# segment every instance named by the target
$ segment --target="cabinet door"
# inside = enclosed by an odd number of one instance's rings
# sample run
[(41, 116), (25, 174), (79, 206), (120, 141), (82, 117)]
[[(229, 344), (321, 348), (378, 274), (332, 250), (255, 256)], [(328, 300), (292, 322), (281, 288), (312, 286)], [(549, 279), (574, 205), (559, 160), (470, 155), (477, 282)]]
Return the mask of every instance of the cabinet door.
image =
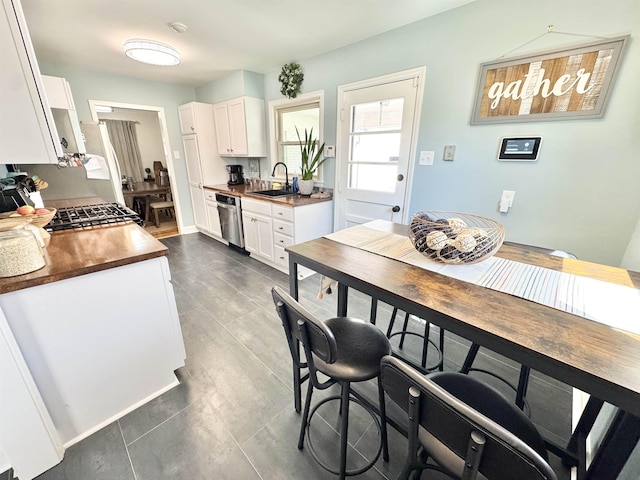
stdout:
[(188, 135), (183, 137), (183, 143), (189, 183), (192, 184), (201, 186), (202, 182), (202, 174), (200, 162), (200, 157), (198, 139), (196, 135)]
[(217, 204), (213, 203), (206, 202), (206, 208), (208, 220), (209, 229), (208, 231), (213, 234), (220, 237), (222, 236), (222, 232), (221, 227)]
[(260, 215), (254, 215), (256, 219), (258, 239), (258, 251), (257, 253), (266, 258), (273, 260), (274, 256), (273, 230), (272, 223), (272, 218)]
[(244, 235), (245, 247), (246, 250), (251, 253), (257, 253), (259, 249), (258, 230), (257, 221), (254, 214), (247, 212), (243, 211), (242, 214)]
[(194, 225), (198, 228), (209, 230), (208, 218), (203, 190), (201, 186), (189, 184), (191, 185), (189, 186), (192, 203), (194, 218)]
[(2, 8), (0, 12), (0, 63), (2, 70), (0, 77), (0, 141), (3, 159), (7, 163), (19, 164), (24, 163), (57, 163), (57, 158), (62, 155), (62, 150), (57, 140), (58, 136), (55, 130), (54, 121), (45, 95), (40, 73), (20, 4), (11, 0), (2, 0)]
[(181, 133), (184, 135), (196, 133), (195, 117), (193, 108), (191, 104), (186, 104), (178, 107), (179, 120)]
[(221, 155), (231, 155), (231, 147), (230, 132), (229, 128), (227, 102), (214, 105), (214, 117), (216, 137), (218, 149), (218, 153)]
[(247, 155), (248, 153), (246, 125), (245, 104), (243, 97), (227, 102), (228, 123), (231, 148), (231, 153), (234, 155)]

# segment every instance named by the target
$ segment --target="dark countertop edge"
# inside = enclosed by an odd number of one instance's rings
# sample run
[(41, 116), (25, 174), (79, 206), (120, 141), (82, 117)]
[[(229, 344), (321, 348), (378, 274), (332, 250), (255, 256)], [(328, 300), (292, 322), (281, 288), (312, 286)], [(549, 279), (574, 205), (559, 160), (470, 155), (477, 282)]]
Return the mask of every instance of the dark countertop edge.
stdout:
[(219, 184), (217, 185), (204, 185), (203, 188), (231, 195), (250, 198), (280, 205), (284, 205), (293, 207), (314, 204), (333, 200), (333, 195), (327, 198), (313, 198), (298, 194), (279, 197), (271, 197), (255, 194), (252, 192), (246, 190), (250, 187), (246, 184), (240, 185), (234, 185), (230, 186), (225, 184)]
[[(43, 285), (80, 276), (122, 266), (168, 255), (168, 252), (160, 251), (134, 257), (130, 257), (100, 264), (97, 264), (65, 272), (50, 274), (36, 278), (30, 278), (20, 279), (15, 282), (8, 285), (0, 285), (0, 294), (8, 293), (29, 288)], [(15, 277), (6, 277), (6, 279), (17, 278), (38, 273), (38, 271), (34, 271), (29, 274), (26, 274)]]
[[(52, 232), (49, 247), (45, 247), (45, 254), (46, 264), (41, 269), (18, 276), (0, 278), (0, 294), (8, 293), (54, 282), (114, 268), (168, 255), (169, 251), (167, 247), (135, 223), (125, 223), (116, 225), (88, 230)], [(76, 234), (84, 236), (97, 234), (108, 230), (111, 236), (122, 233), (123, 238), (127, 236), (127, 230), (132, 229), (142, 236), (145, 242), (144, 247), (137, 246), (130, 254), (125, 253), (109, 254), (111, 258), (104, 261), (86, 261), (79, 264), (66, 267), (56, 266), (52, 268), (52, 257), (56, 256), (55, 248), (61, 248), (57, 243), (62, 243), (64, 238)], [(96, 259), (106, 256), (104, 252), (98, 252)]]

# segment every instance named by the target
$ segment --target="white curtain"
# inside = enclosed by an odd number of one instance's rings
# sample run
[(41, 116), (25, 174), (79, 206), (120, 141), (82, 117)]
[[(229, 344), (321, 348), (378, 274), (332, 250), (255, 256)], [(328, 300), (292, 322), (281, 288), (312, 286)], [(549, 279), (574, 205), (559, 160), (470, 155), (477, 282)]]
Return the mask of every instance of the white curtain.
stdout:
[(121, 173), (128, 178), (132, 177), (136, 182), (143, 181), (144, 175), (136, 130), (136, 126), (137, 122), (124, 120), (107, 120), (103, 120), (106, 124), (109, 136), (116, 153)]

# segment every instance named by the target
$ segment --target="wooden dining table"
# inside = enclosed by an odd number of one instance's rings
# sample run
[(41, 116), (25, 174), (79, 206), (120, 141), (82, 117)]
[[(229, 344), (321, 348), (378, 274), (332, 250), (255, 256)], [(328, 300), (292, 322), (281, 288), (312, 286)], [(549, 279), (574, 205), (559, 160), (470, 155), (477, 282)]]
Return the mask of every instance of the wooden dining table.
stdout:
[(133, 208), (133, 198), (139, 196), (145, 196), (145, 215), (144, 220), (146, 223), (149, 219), (150, 215), (149, 197), (154, 196), (166, 196), (171, 194), (170, 185), (159, 185), (153, 182), (140, 181), (142, 182), (134, 182), (132, 188), (125, 188), (123, 185), (123, 196), (128, 207)]
[[(294, 298), (298, 298), (297, 268), (302, 265), (339, 282), (337, 316), (347, 316), (348, 290), (352, 288), (388, 304), (431, 322), (447, 330), (590, 394), (590, 401), (566, 449), (578, 464), (579, 479), (616, 478), (640, 438), (640, 335), (518, 297), (470, 283), (326, 238), (321, 238), (288, 247), (290, 292)], [(495, 255), (502, 258), (629, 287), (640, 290), (640, 273), (580, 260), (552, 256), (533, 247), (505, 242)], [(617, 413), (588, 469), (584, 459), (585, 438), (592, 426), (603, 401), (618, 407)], [(407, 235), (407, 226), (385, 222), (385, 227), (391, 233)]]

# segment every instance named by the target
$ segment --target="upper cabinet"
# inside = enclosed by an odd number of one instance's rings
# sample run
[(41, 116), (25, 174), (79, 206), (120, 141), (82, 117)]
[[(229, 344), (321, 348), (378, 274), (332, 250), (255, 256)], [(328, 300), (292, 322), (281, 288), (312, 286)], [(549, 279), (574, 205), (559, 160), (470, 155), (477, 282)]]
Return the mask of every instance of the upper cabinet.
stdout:
[(201, 134), (209, 134), (213, 135), (214, 130), (211, 104), (196, 102), (191, 102), (178, 107), (179, 120), (181, 132), (183, 135), (200, 133)]
[(2, 12), (0, 12), (0, 62), (3, 71), (0, 77), (0, 108), (3, 112), (0, 116), (0, 145), (2, 145), (0, 163), (11, 164), (30, 163), (56, 163), (63, 152), (59, 142), (52, 113), (49, 107), (41, 76), (20, 3), (16, 0), (2, 0)]
[(86, 153), (85, 146), (74, 102), (69, 83), (66, 79), (62, 78), (43, 75), (42, 79), (48, 102), (51, 108), (59, 141), (65, 153)]
[(214, 105), (215, 127), (219, 155), (235, 157), (266, 157), (267, 153), (266, 142), (264, 110), (264, 100), (251, 97), (241, 97)]

